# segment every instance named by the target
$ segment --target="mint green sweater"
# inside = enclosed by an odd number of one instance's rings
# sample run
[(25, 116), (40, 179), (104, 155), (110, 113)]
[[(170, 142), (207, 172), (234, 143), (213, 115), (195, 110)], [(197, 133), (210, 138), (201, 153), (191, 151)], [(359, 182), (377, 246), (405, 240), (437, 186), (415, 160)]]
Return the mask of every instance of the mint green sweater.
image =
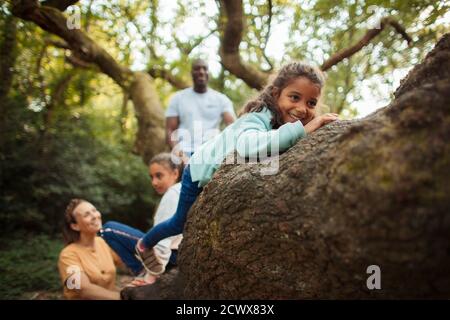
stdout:
[(260, 112), (252, 112), (244, 115), (237, 120), (215, 137), (201, 145), (192, 156), (189, 162), (191, 177), (193, 182), (198, 181), (198, 186), (202, 187), (208, 183), (227, 155), (236, 150), (240, 157), (252, 157), (273, 155), (286, 150), (295, 144), (298, 139), (306, 136), (306, 132), (301, 122), (297, 121), (293, 123), (286, 123), (277, 129), (272, 129), (271, 123), (272, 115), (269, 109), (265, 108)]

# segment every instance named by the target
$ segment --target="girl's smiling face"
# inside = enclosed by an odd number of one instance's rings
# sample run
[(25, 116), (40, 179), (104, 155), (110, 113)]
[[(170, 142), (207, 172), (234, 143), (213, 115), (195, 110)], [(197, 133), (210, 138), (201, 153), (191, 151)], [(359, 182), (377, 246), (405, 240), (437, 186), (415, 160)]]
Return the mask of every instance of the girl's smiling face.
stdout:
[(152, 163), (149, 168), (149, 173), (151, 180), (152, 185), (156, 192), (160, 195), (164, 194), (169, 188), (177, 182), (179, 174), (177, 170), (172, 169), (165, 165), (157, 163)]
[(304, 126), (311, 121), (316, 116), (316, 107), (321, 91), (319, 86), (307, 78), (305, 77), (299, 77), (294, 80), (280, 92), (274, 92), (274, 96), (277, 100), (277, 104), (282, 116), (283, 123), (294, 122), (300, 120)]

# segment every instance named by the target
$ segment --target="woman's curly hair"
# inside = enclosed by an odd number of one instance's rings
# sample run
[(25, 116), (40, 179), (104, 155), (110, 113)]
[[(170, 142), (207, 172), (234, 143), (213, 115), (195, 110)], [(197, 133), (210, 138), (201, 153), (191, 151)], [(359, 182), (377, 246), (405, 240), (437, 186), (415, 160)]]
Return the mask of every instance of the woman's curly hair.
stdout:
[(63, 228), (63, 236), (65, 244), (68, 245), (70, 244), (78, 241), (80, 237), (80, 232), (76, 231), (71, 228), (71, 224), (76, 223), (74, 212), (77, 206), (83, 202), (87, 201), (83, 199), (74, 198), (76, 199), (71, 199), (69, 203), (66, 208), (65, 212)]

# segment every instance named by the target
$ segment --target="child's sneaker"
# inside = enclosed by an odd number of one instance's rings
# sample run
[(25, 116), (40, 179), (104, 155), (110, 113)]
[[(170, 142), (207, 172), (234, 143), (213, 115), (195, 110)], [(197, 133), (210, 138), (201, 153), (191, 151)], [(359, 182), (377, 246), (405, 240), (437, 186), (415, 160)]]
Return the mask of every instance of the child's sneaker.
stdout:
[(135, 253), (136, 258), (140, 261), (148, 273), (159, 274), (163, 272), (164, 272), (165, 267), (159, 260), (155, 252), (154, 248), (147, 249), (143, 247), (142, 243), (141, 245), (141, 240), (139, 240), (136, 245), (135, 249), (136, 255)]

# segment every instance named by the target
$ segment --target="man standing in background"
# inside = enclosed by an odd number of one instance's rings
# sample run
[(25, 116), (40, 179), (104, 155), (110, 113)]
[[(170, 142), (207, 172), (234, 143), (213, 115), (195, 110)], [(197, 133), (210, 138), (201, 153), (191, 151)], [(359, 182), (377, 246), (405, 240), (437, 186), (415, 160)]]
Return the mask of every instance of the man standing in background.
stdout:
[(225, 95), (208, 87), (209, 76), (207, 63), (204, 60), (198, 59), (192, 63), (191, 73), (193, 81), (193, 87), (182, 90), (176, 93), (172, 98), (165, 114), (166, 118), (166, 141), (169, 145), (175, 154), (182, 156), (185, 162), (195, 152), (196, 148), (211, 138), (220, 131), (219, 127), (222, 119), (226, 126), (234, 122), (236, 117), (232, 103)]

